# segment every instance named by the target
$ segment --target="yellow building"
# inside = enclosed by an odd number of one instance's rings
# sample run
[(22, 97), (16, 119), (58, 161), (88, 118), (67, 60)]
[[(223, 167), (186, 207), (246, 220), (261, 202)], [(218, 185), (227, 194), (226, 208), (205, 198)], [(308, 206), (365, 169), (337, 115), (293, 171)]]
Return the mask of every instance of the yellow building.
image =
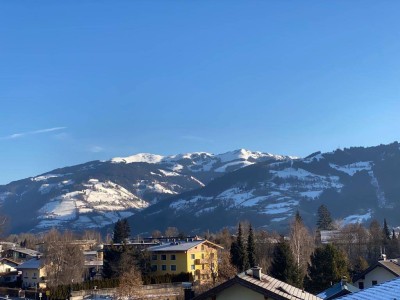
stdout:
[(194, 240), (196, 241), (166, 243), (148, 248), (149, 253), (150, 251), (151, 266), (153, 273), (157, 275), (167, 274), (192, 273), (195, 280), (202, 281), (210, 280), (217, 275), (218, 250), (224, 249), (222, 247), (206, 240)]

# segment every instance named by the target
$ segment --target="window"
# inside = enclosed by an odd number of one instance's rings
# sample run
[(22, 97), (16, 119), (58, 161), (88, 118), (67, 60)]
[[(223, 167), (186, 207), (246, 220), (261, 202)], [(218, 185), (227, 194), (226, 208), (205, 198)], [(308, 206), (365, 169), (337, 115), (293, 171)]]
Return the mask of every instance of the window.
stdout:
[(191, 265), (191, 270), (195, 270), (195, 265)]
[(152, 265), (151, 268), (152, 273), (153, 272), (157, 271), (157, 265)]
[(191, 254), (191, 259), (195, 259), (195, 254)]
[(202, 252), (201, 257), (203, 260), (205, 256), (204, 257), (204, 253), (203, 254)]
[(364, 282), (360, 282), (358, 283), (359, 289), (364, 289)]
[(376, 280), (372, 280), (372, 285), (377, 285), (377, 281)]
[(162, 271), (166, 271), (167, 269), (166, 265), (162, 265)]
[(201, 245), (201, 250), (204, 251), (204, 247), (205, 249), (204, 245)]
[(153, 262), (154, 261), (157, 260), (157, 254), (153, 254), (152, 257)]
[(170, 267), (171, 271), (176, 271), (176, 265), (171, 265)]
[(166, 255), (164, 254), (162, 255), (161, 256), (161, 260), (166, 260)]
[(172, 260), (176, 260), (176, 255), (174, 254), (172, 254), (170, 258)]

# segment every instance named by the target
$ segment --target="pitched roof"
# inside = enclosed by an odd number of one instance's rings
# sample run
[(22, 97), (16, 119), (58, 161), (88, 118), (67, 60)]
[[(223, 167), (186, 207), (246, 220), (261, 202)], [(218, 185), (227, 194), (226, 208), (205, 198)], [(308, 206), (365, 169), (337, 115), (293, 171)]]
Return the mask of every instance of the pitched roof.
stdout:
[(233, 278), (219, 285), (200, 295), (196, 296), (193, 300), (201, 300), (206, 299), (211, 296), (215, 295), (233, 285), (238, 284), (255, 291), (267, 297), (271, 297), (272, 299), (289, 300), (322, 300), (319, 297), (281, 281), (274, 278), (265, 274), (261, 274), (261, 280), (253, 276), (253, 272), (251, 269), (237, 275)]
[(319, 294), (317, 296), (323, 299), (333, 299), (347, 294), (352, 293), (359, 291), (359, 289), (351, 284), (342, 280)]
[(9, 263), (13, 265), (18, 266), (19, 264), (19, 263), (12, 260), (8, 258), (2, 258), (1, 257), (0, 262), (4, 262)]
[(20, 265), (16, 267), (18, 269), (16, 270), (25, 269), (38, 269), (43, 267), (43, 260), (34, 258), (27, 261), (26, 261)]
[(399, 277), (400, 275), (400, 266), (397, 262), (390, 260), (380, 260), (375, 264), (366, 269), (365, 271), (357, 275), (353, 278), (353, 282), (357, 281), (360, 279), (364, 278), (364, 276), (373, 270), (378, 267), (382, 267), (394, 275), (394, 276)]
[(371, 287), (352, 294), (347, 295), (337, 299), (350, 300), (368, 300), (372, 299), (377, 300), (389, 300), (398, 299), (400, 294), (400, 278), (396, 278), (394, 279)]
[(15, 249), (10, 249), (10, 250), (21, 253), (28, 255), (33, 257), (36, 256), (40, 255), (41, 253), (35, 250), (30, 249), (26, 248), (13, 248)]
[(206, 240), (196, 240), (198, 241), (182, 242), (175, 242), (163, 244), (147, 248), (148, 251), (155, 252), (174, 252), (187, 251), (195, 247), (204, 243), (210, 244), (215, 247), (223, 249), (222, 248), (222, 247), (216, 244), (210, 242)]

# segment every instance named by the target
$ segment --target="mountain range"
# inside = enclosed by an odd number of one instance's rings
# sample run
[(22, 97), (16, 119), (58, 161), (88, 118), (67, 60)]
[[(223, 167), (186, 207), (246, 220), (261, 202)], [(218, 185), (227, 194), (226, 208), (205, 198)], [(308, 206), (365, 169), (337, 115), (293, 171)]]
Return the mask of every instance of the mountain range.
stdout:
[(343, 223), (368, 222), (375, 218), (379, 220), (386, 218), (391, 225), (400, 226), (398, 216), (400, 209), (400, 144), (395, 143), (373, 147), (356, 147), (341, 149), (326, 153), (317, 152), (302, 158), (251, 151), (242, 149), (216, 155), (202, 152), (165, 156), (144, 153), (126, 157), (120, 157), (105, 161), (94, 161), (79, 165), (57, 169), (37, 176), (16, 181), (0, 187), (1, 213), (9, 217), (8, 232), (41, 232), (53, 227), (76, 230), (95, 229), (107, 230), (118, 218), (128, 218), (134, 233), (149, 233), (154, 229), (162, 230), (172, 225), (187, 233), (201, 233), (207, 230), (217, 230), (226, 226), (235, 226), (240, 219), (250, 221), (255, 227), (281, 231), (286, 230), (296, 211), (300, 212), (305, 222), (311, 226), (315, 225), (317, 208), (322, 204), (326, 205), (334, 217)]

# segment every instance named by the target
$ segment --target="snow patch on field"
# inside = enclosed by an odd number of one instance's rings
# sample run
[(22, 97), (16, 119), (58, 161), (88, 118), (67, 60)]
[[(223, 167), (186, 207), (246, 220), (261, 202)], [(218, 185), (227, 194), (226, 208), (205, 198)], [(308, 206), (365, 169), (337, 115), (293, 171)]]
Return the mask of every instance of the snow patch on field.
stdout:
[(66, 175), (60, 174), (45, 174), (47, 175), (43, 175), (31, 178), (32, 181), (36, 181), (37, 182), (41, 181), (45, 181), (51, 178), (55, 178), (64, 176)]
[(280, 222), (285, 220), (289, 217), (278, 217), (277, 218), (273, 218), (272, 217), (271, 222)]
[(237, 162), (232, 162), (228, 163), (223, 166), (216, 169), (215, 168), (215, 172), (226, 172), (226, 169), (233, 166), (238, 166), (236, 167), (241, 168), (250, 165), (254, 164), (254, 163), (247, 161), (235, 161)]
[(182, 175), (175, 172), (167, 171), (160, 169), (158, 170), (165, 176), (180, 176)]
[(372, 170), (368, 172), (368, 173), (371, 178), (371, 184), (375, 189), (379, 207), (383, 208), (385, 207), (390, 208), (387, 204), (387, 203), (384, 192), (383, 191), (380, 186), (378, 181)]
[[(38, 211), (40, 223), (37, 228), (46, 228), (49, 226), (61, 226), (68, 221), (74, 221), (75, 227), (79, 224), (90, 223), (87, 227), (101, 227), (112, 223), (122, 217), (133, 215), (132, 210), (139, 210), (149, 206), (147, 202), (137, 197), (124, 188), (110, 181), (102, 182), (97, 179), (90, 179), (84, 185), (83, 190), (66, 193), (52, 199)], [(94, 212), (98, 216), (91, 216)], [(69, 181), (64, 184), (72, 184)]]
[(295, 200), (290, 200), (285, 202), (279, 203), (270, 204), (266, 206), (264, 212), (262, 213), (270, 215), (277, 214), (287, 213), (292, 211), (294, 207), (297, 207), (299, 203), (299, 201)]
[(315, 191), (310, 191), (300, 192), (300, 194), (301, 196), (313, 199), (317, 198), (321, 195), (323, 191), (322, 190), (319, 190)]
[(360, 171), (367, 170), (365, 171), (370, 171), (372, 167), (372, 162), (370, 161), (360, 161), (362, 162), (358, 162), (341, 166), (330, 163), (330, 167), (342, 172), (343, 172), (351, 176)]
[(343, 225), (353, 224), (358, 223), (363, 223), (367, 221), (372, 218), (372, 212), (370, 209), (367, 213), (363, 214), (356, 214), (348, 216), (347, 217), (343, 219)]

